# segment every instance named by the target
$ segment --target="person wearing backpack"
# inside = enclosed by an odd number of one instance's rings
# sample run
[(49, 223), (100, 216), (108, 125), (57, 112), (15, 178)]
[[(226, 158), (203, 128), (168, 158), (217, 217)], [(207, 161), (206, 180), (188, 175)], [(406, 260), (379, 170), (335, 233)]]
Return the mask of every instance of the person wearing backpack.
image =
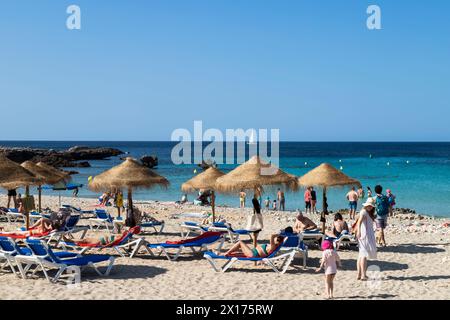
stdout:
[(390, 205), (389, 198), (385, 195), (382, 194), (382, 190), (383, 190), (381, 185), (377, 185), (375, 188), (376, 197), (375, 195), (376, 209), (376, 223), (378, 235), (377, 242), (379, 245), (386, 246), (385, 236), (384, 231), (387, 225), (387, 221), (389, 214)]

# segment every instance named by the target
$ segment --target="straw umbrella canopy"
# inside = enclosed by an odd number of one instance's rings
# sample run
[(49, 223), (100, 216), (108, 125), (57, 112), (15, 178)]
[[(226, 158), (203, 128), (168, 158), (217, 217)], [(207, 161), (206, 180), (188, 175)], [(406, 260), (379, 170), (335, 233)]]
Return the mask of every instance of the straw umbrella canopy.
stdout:
[(147, 167), (144, 166), (135, 159), (127, 157), (124, 162), (94, 177), (89, 183), (89, 188), (94, 191), (98, 192), (101, 191), (117, 189), (128, 189), (128, 206), (132, 211), (132, 190), (142, 188), (149, 189), (158, 185), (166, 188), (169, 184), (169, 181), (164, 177), (159, 175)]
[(211, 203), (213, 219), (213, 222), (215, 222), (215, 191), (214, 191), (216, 180), (224, 175), (224, 173), (215, 167), (211, 167), (182, 184), (181, 188), (183, 192), (194, 192), (201, 189), (210, 190), (211, 192)]
[(62, 171), (58, 169), (43, 162), (38, 162), (36, 165), (55, 175), (60, 176), (62, 179), (56, 182), (62, 182), (60, 181), (67, 182), (71, 180), (70, 174), (67, 172)]
[[(3, 155), (0, 155), (0, 186), (7, 189), (14, 189), (20, 187), (26, 187), (26, 191), (25, 195), (28, 196), (29, 194), (29, 185), (38, 185), (42, 183), (42, 179), (36, 176), (31, 172), (25, 168), (18, 164), (10, 160)], [(29, 212), (24, 212), (27, 217), (26, 222), (26, 228), (29, 229), (29, 220), (28, 213)], [(27, 210), (25, 205), (25, 211)]]
[(52, 170), (47, 169), (43, 166), (39, 166), (31, 161), (25, 161), (20, 165), (32, 173), (41, 180), (38, 186), (38, 210), (40, 213), (42, 208), (41, 203), (42, 184), (55, 184), (66, 179), (64, 175), (59, 174), (56, 169)]
[(326, 193), (328, 187), (336, 187), (350, 185), (361, 186), (361, 183), (359, 181), (348, 176), (328, 163), (324, 163), (313, 169), (298, 179), (299, 185), (305, 187), (315, 186), (323, 188), (323, 211), (321, 219), (322, 223), (322, 232), (326, 231), (325, 230), (325, 214), (327, 214)]
[(32, 185), (36, 184), (40, 182), (39, 178), (37, 177), (31, 172), (10, 159), (3, 155), (0, 155), (0, 187), (7, 189), (14, 189), (19, 187)]
[(271, 185), (281, 185), (289, 189), (294, 191), (298, 189), (297, 177), (293, 175), (286, 173), (280, 169), (275, 167), (268, 163), (262, 161), (259, 156), (253, 156), (253, 157), (225, 175), (216, 179), (215, 190), (227, 193), (237, 192), (241, 190), (256, 190), (254, 191), (262, 190), (264, 186)]
[[(247, 161), (225, 175), (216, 179), (215, 190), (227, 193), (236, 192), (243, 190), (252, 190), (256, 193), (262, 192), (264, 186), (275, 185), (283, 186), (294, 191), (298, 189), (298, 182), (295, 176), (284, 172), (278, 168), (261, 160), (260, 156), (254, 156)], [(257, 240), (257, 233), (254, 233), (253, 238), (253, 244), (256, 248)]]

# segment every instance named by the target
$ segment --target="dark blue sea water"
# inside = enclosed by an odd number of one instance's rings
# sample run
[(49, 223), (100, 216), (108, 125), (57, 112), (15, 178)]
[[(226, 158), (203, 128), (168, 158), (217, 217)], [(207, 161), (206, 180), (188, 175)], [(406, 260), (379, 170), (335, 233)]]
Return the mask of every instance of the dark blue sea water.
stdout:
[[(342, 167), (343, 172), (361, 181), (363, 185), (373, 187), (378, 184), (391, 189), (396, 196), (398, 206), (412, 208), (422, 213), (440, 216), (450, 216), (450, 143), (408, 143), (396, 142), (392, 143), (380, 142), (281, 142), (280, 147), (280, 165), (284, 171), (300, 176), (323, 162), (328, 162), (338, 168)], [(65, 149), (75, 145), (112, 147), (120, 149), (137, 158), (145, 154), (156, 154), (159, 159), (158, 173), (169, 179), (171, 186), (166, 190), (153, 189), (135, 192), (135, 198), (143, 200), (178, 200), (181, 196), (180, 185), (194, 175), (194, 169), (198, 169), (196, 165), (173, 165), (170, 156), (174, 142), (87, 142), (16, 141), (12, 142), (0, 142), (1, 146), (9, 146), (42, 148)], [(79, 174), (74, 176), (72, 180), (86, 185), (88, 177), (99, 173), (119, 163), (119, 157), (108, 160), (90, 161), (92, 168), (74, 168)], [(346, 188), (330, 189), (328, 199), (331, 210), (348, 206), (345, 198)], [(294, 209), (303, 206), (303, 193), (287, 193), (287, 209)], [(218, 203), (234, 206), (238, 205), (238, 197), (218, 195)], [(80, 196), (92, 197), (97, 196), (84, 187), (80, 192)], [(234, 165), (218, 166), (225, 171), (232, 169)], [(265, 194), (273, 199), (274, 194)]]

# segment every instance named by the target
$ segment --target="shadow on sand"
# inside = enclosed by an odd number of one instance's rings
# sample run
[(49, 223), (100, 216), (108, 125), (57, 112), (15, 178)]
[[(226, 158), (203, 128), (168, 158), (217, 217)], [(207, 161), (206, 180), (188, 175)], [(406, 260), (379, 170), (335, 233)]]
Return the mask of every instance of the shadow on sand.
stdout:
[(402, 244), (389, 246), (382, 248), (378, 248), (378, 251), (382, 253), (384, 252), (393, 253), (417, 254), (428, 254), (444, 252), (447, 250), (435, 246), (443, 246), (450, 245), (447, 243), (439, 243), (431, 244)]

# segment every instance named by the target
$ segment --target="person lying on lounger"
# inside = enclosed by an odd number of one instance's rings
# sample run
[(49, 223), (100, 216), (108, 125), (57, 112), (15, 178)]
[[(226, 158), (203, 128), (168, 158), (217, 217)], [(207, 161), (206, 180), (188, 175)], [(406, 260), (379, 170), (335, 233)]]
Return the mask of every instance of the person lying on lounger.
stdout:
[(278, 234), (272, 234), (270, 240), (269, 244), (258, 245), (254, 248), (252, 248), (247, 244), (242, 241), (240, 241), (233, 245), (225, 254), (225, 256), (230, 256), (238, 254), (242, 254), (249, 258), (254, 257), (262, 257), (260, 258), (266, 257), (272, 253), (283, 241), (284, 237)]
[(299, 212), (297, 216), (295, 224), (293, 228), (295, 233), (300, 233), (309, 230), (316, 230), (317, 228), (317, 226), (313, 221), (306, 217), (300, 212)]
[(335, 238), (339, 238), (342, 233), (346, 231), (346, 232), (350, 232), (347, 224), (340, 213), (336, 213), (334, 217), (333, 227), (332, 231), (327, 231), (326, 234), (329, 237)]
[(40, 219), (32, 226), (31, 226), (30, 230), (32, 234), (44, 234), (50, 232), (54, 230), (61, 230), (65, 227), (67, 220), (71, 217), (70, 210), (65, 208), (61, 208), (58, 212), (55, 212), (51, 214), (50, 218), (46, 218), (44, 217)]

